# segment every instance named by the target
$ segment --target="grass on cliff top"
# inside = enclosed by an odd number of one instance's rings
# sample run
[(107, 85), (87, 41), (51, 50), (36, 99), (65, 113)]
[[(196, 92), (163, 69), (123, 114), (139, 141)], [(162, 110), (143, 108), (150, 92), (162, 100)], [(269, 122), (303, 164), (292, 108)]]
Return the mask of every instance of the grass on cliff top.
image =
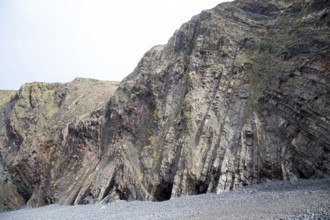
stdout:
[(15, 95), (16, 91), (10, 90), (0, 90), (0, 107), (1, 107), (6, 104), (6, 103), (10, 101), (11, 97)]

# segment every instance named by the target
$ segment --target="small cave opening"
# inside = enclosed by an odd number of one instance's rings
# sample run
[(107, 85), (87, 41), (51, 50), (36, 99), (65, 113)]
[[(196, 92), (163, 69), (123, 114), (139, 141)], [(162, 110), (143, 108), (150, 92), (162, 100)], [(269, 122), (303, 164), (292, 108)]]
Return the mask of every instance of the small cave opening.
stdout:
[(119, 200), (123, 200), (127, 201), (129, 200), (129, 196), (130, 194), (127, 188), (123, 191), (118, 189), (115, 190), (115, 191), (118, 195), (119, 196)]
[(25, 201), (26, 204), (30, 199), (32, 197), (32, 193), (31, 193), (22, 186), (20, 185), (18, 185), (17, 189), (18, 193), (22, 196)]
[(304, 174), (302, 170), (298, 170), (299, 178), (306, 179), (307, 179), (306, 175)]
[(173, 183), (162, 180), (162, 181), (157, 187), (155, 191), (154, 198), (158, 201), (163, 201), (168, 200), (172, 197), (171, 196), (173, 185)]
[(208, 186), (209, 184), (205, 182), (199, 181), (198, 181), (195, 186), (196, 188), (196, 193), (199, 194), (205, 194), (207, 192)]

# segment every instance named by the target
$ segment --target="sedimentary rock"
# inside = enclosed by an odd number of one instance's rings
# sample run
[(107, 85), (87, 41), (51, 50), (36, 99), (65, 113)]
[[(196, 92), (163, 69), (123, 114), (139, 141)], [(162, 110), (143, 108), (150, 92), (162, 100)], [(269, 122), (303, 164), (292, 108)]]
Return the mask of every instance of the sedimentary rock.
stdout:
[[(25, 205), (41, 205), (50, 203), (79, 204), (114, 201), (118, 199), (133, 200), (164, 200), (184, 195), (227, 191), (239, 187), (273, 179), (293, 180), (297, 178), (319, 178), (329, 175), (330, 165), (330, 43), (329, 37), (330, 15), (330, 2), (322, 0), (307, 1), (301, 0), (281, 1), (247, 0), (221, 4), (194, 17), (178, 29), (166, 45), (156, 46), (146, 53), (134, 71), (122, 81), (113, 96), (107, 85), (91, 96), (102, 94), (103, 104), (98, 103), (97, 99), (89, 101), (97, 106), (81, 107), (80, 92), (87, 93), (77, 85), (78, 90), (69, 100), (64, 85), (54, 84), (41, 87), (25, 86), (3, 108), (1, 120), (1, 169), (2, 207), (16, 208)], [(98, 106), (106, 106), (104, 110), (97, 110)], [(44, 91), (41, 96), (38, 91)]]
[[(55, 83), (51, 84), (43, 83), (24, 84), (16, 94), (10, 93), (8, 102), (1, 106), (0, 129), (0, 150), (1, 154), (0, 169), (0, 200), (1, 208), (18, 208), (26, 205), (35, 206), (56, 202), (54, 192), (63, 191), (62, 185), (68, 188), (73, 185), (77, 177), (86, 173), (99, 159), (100, 135), (104, 118), (103, 111), (111, 95), (118, 86), (118, 82), (109, 82), (78, 78), (71, 82), (66, 84)], [(1, 97), (8, 92), (0, 91)], [(71, 196), (65, 193), (65, 197), (69, 198)]]

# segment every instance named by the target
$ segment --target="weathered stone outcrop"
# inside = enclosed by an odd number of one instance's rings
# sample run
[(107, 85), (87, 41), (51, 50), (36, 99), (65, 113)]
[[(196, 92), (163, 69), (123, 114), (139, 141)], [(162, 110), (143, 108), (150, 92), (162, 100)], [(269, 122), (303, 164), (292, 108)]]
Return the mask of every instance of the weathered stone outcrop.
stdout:
[[(82, 89), (68, 99), (63, 85), (56, 84), (48, 85), (46, 95), (32, 95), (37, 88), (23, 86), (21, 90), (3, 109), (1, 120), (1, 182), (3, 197), (2, 205), (11, 208), (52, 203), (73, 204), (108, 202), (119, 199), (132, 200), (165, 200), (183, 195), (225, 191), (266, 180), (278, 179), (291, 180), (298, 178), (319, 178), (329, 175), (330, 165), (330, 41), (329, 37), (330, 19), (330, 3), (324, 0), (260, 1), (249, 0), (221, 4), (194, 17), (178, 29), (166, 45), (154, 47), (145, 54), (132, 74), (123, 80), (103, 110), (80, 107), (88, 101), (79, 100), (80, 92), (88, 93), (90, 98), (103, 92), (106, 96), (99, 97), (105, 104), (112, 91), (104, 90), (97, 86), (99, 92), (89, 93)], [(94, 99), (87, 103), (100, 104)]]
[[(100, 158), (100, 134), (103, 128), (104, 114), (104, 108), (113, 92), (117, 89), (119, 83), (93, 80), (89, 79), (78, 78), (68, 84), (53, 83), (55, 84), (40, 83), (24, 84), (15, 96), (11, 93), (11, 99), (1, 108), (0, 127), (0, 202), (1, 208), (18, 208), (26, 205), (37, 206), (57, 202), (57, 192), (61, 192), (63, 197), (70, 198), (70, 193), (64, 193), (77, 181), (86, 174)], [(9, 93), (6, 91), (0, 91), (1, 97)]]

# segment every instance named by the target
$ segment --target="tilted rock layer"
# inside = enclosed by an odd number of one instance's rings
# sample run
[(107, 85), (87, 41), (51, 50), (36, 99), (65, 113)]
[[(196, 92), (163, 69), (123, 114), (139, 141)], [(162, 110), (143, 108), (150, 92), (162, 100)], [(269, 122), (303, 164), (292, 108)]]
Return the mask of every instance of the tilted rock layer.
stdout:
[(38, 83), (24, 84), (16, 94), (0, 91), (1, 97), (11, 97), (10, 101), (1, 106), (0, 119), (0, 151), (1, 155), (0, 162), (0, 204), (2, 209), (17, 208), (27, 205), (34, 206), (57, 202), (55, 193), (59, 192), (64, 193), (63, 197), (69, 198), (71, 194), (67, 190), (74, 185), (77, 177), (83, 177), (87, 171), (92, 168), (100, 160), (101, 137), (104, 121), (104, 109), (113, 92), (117, 89), (119, 83), (78, 78), (71, 82), (66, 84), (53, 83), (55, 84)]
[(167, 45), (154, 47), (145, 54), (134, 71), (117, 86), (116, 83), (79, 79), (67, 84), (25, 84), (10, 101), (1, 105), (0, 130), (1, 162), (0, 166), (1, 208), (18, 208), (26, 205), (37, 206), (51, 203), (70, 204), (81, 204), (113, 201), (118, 199), (133, 200), (164, 200), (184, 195), (212, 192), (221, 192), (271, 179), (322, 178), (330, 173), (330, 2), (325, 0), (259, 1), (247, 0), (221, 4), (194, 17), (175, 32)]

